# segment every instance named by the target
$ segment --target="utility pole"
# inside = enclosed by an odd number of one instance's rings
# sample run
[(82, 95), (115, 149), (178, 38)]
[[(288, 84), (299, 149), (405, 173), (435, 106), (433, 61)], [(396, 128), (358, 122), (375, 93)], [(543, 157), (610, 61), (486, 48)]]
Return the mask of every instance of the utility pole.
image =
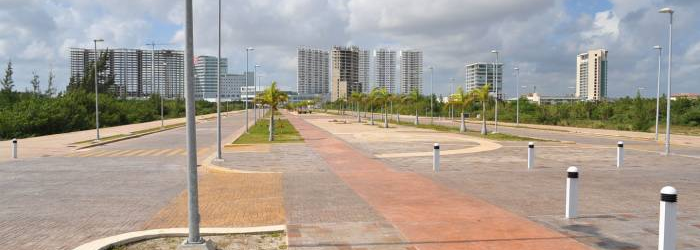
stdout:
[(222, 142), (221, 133), (221, 99), (220, 101), (221, 93), (221, 0), (219, 0), (218, 3), (218, 45), (217, 68), (217, 94), (216, 98), (217, 116), (217, 153), (216, 160), (221, 161), (222, 159), (222, 150), (221, 146)]
[(96, 129), (96, 141), (100, 141), (99, 126), (99, 100), (98, 93), (99, 95), (98, 82), (98, 61), (100, 56), (98, 54), (97, 47), (97, 43), (100, 42), (104, 42), (104, 40), (102, 39), (94, 39), (94, 54), (95, 58), (94, 63), (94, 69), (95, 97), (95, 107)]

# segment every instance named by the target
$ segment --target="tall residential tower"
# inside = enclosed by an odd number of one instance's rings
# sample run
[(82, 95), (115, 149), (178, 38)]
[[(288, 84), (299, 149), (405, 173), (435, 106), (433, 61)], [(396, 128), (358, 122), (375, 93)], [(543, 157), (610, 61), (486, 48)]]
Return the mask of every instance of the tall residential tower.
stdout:
[(359, 63), (360, 51), (358, 47), (354, 46), (350, 47), (334, 46), (332, 49), (332, 77), (330, 94), (331, 92), (331, 101), (335, 101), (339, 99), (343, 99), (347, 100), (351, 93), (356, 92), (362, 92), (363, 88), (362, 84), (359, 80)]
[(592, 101), (597, 101), (605, 99), (607, 96), (607, 57), (608, 51), (604, 49), (595, 49), (578, 55), (576, 63), (576, 91), (575, 96), (583, 100)]
[(297, 71), (297, 92), (300, 94), (314, 94), (325, 95), (329, 93), (329, 55), (328, 51), (316, 49), (304, 48), (298, 48), (297, 53), (298, 58)]
[(396, 51), (385, 49), (379, 49), (374, 51), (374, 61), (375, 59), (374, 67), (375, 83), (377, 87), (386, 89), (390, 93), (397, 93), (396, 84), (397, 84), (396, 77)]
[(414, 50), (406, 50), (400, 52), (399, 57), (400, 55), (400, 92), (405, 94), (411, 92), (415, 89), (422, 93), (423, 77), (423, 55), (422, 51)]

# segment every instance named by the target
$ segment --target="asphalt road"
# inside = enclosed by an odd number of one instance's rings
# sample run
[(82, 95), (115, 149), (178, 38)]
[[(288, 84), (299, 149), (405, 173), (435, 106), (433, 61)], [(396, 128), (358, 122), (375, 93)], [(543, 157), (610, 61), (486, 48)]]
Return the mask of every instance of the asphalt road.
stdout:
[[(71, 249), (86, 242), (108, 236), (142, 229), (144, 223), (186, 188), (185, 128), (183, 127), (94, 148), (84, 151), (61, 156), (19, 160), (0, 163), (0, 205), (0, 237), (4, 239), (1, 249)], [(215, 151), (216, 139), (216, 119), (197, 124), (197, 144), (199, 162)], [(245, 113), (222, 118), (222, 137), (226, 138), (244, 126)]]

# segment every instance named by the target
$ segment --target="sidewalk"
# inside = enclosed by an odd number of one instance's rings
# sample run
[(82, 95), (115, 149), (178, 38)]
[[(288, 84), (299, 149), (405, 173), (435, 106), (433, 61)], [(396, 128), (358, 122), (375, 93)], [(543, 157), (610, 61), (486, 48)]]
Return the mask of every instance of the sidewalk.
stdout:
[(287, 116), (313, 150), (319, 154), (333, 172), (358, 195), (391, 224), (398, 229), (407, 240), (407, 244), (416, 246), (421, 249), (590, 249), (570, 237), (556, 232), (472, 196), (450, 189), (414, 172), (398, 172), (379, 160), (371, 158), (332, 135), (297, 116)]
[[(95, 129), (58, 134), (34, 137), (22, 139), (18, 139), (18, 157), (21, 159), (53, 156), (66, 154), (72, 152), (76, 146), (71, 144), (82, 141), (90, 140), (95, 138)], [(162, 121), (158, 120), (156, 121), (103, 128), (100, 129), (100, 137), (105, 138), (117, 135), (127, 135), (132, 132), (160, 127)], [(0, 162), (11, 160), (11, 139), (4, 141), (0, 141)], [(164, 125), (166, 126), (185, 122), (185, 117), (170, 119), (164, 121)], [(216, 113), (197, 116), (198, 122), (206, 121), (216, 117)], [(238, 113), (244, 111), (233, 111), (226, 113), (222, 113), (222, 116)]]

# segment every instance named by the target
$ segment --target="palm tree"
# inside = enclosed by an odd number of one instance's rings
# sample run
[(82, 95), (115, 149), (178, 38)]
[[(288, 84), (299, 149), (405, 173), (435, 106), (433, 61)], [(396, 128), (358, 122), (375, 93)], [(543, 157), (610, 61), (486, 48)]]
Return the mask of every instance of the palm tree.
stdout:
[(481, 134), (485, 135), (487, 132), (486, 124), (485, 119), (486, 104), (490, 99), (490, 84), (485, 84), (485, 85), (480, 88), (479, 88), (472, 90), (473, 93), (476, 99), (480, 101), (482, 107), (482, 111), (481, 115), (482, 119), (482, 123)]
[[(361, 93), (360, 96), (360, 98), (361, 102), (366, 104), (370, 102), (370, 100), (369, 96), (365, 93)], [(364, 109), (364, 118), (367, 118), (366, 112), (367, 114), (368, 105), (365, 105), (363, 111)]]
[(287, 101), (288, 97), (286, 93), (282, 92), (281, 90), (276, 87), (277, 83), (273, 81), (270, 87), (266, 89), (261, 93), (259, 93), (257, 97), (256, 95), (257, 103), (265, 104), (269, 106), (271, 113), (269, 125), (269, 141), (274, 141), (274, 116), (275, 112), (280, 104)]
[(361, 122), (360, 111), (359, 105), (362, 100), (362, 93), (358, 92), (353, 92), (351, 95), (350, 100), (354, 102), (355, 102), (355, 107), (357, 114), (357, 122), (359, 123)]
[(464, 112), (466, 108), (472, 105), (474, 99), (474, 95), (465, 91), (462, 87), (459, 87), (456, 93), (452, 94), (449, 99), (449, 105), (455, 105), (461, 109), (461, 119), (460, 132), (466, 132), (465, 119)]
[(377, 87), (372, 90), (370, 94), (374, 103), (381, 105), (382, 109), (382, 114), (384, 122), (384, 128), (388, 128), (388, 119), (386, 119), (386, 106), (389, 96), (389, 94), (385, 88), (381, 88)]
[(418, 89), (413, 89), (409, 95), (408, 96), (407, 101), (413, 103), (415, 107), (415, 118), (414, 125), (419, 125), (419, 112), (418, 114), (419, 106), (419, 102), (421, 101), (422, 97)]

